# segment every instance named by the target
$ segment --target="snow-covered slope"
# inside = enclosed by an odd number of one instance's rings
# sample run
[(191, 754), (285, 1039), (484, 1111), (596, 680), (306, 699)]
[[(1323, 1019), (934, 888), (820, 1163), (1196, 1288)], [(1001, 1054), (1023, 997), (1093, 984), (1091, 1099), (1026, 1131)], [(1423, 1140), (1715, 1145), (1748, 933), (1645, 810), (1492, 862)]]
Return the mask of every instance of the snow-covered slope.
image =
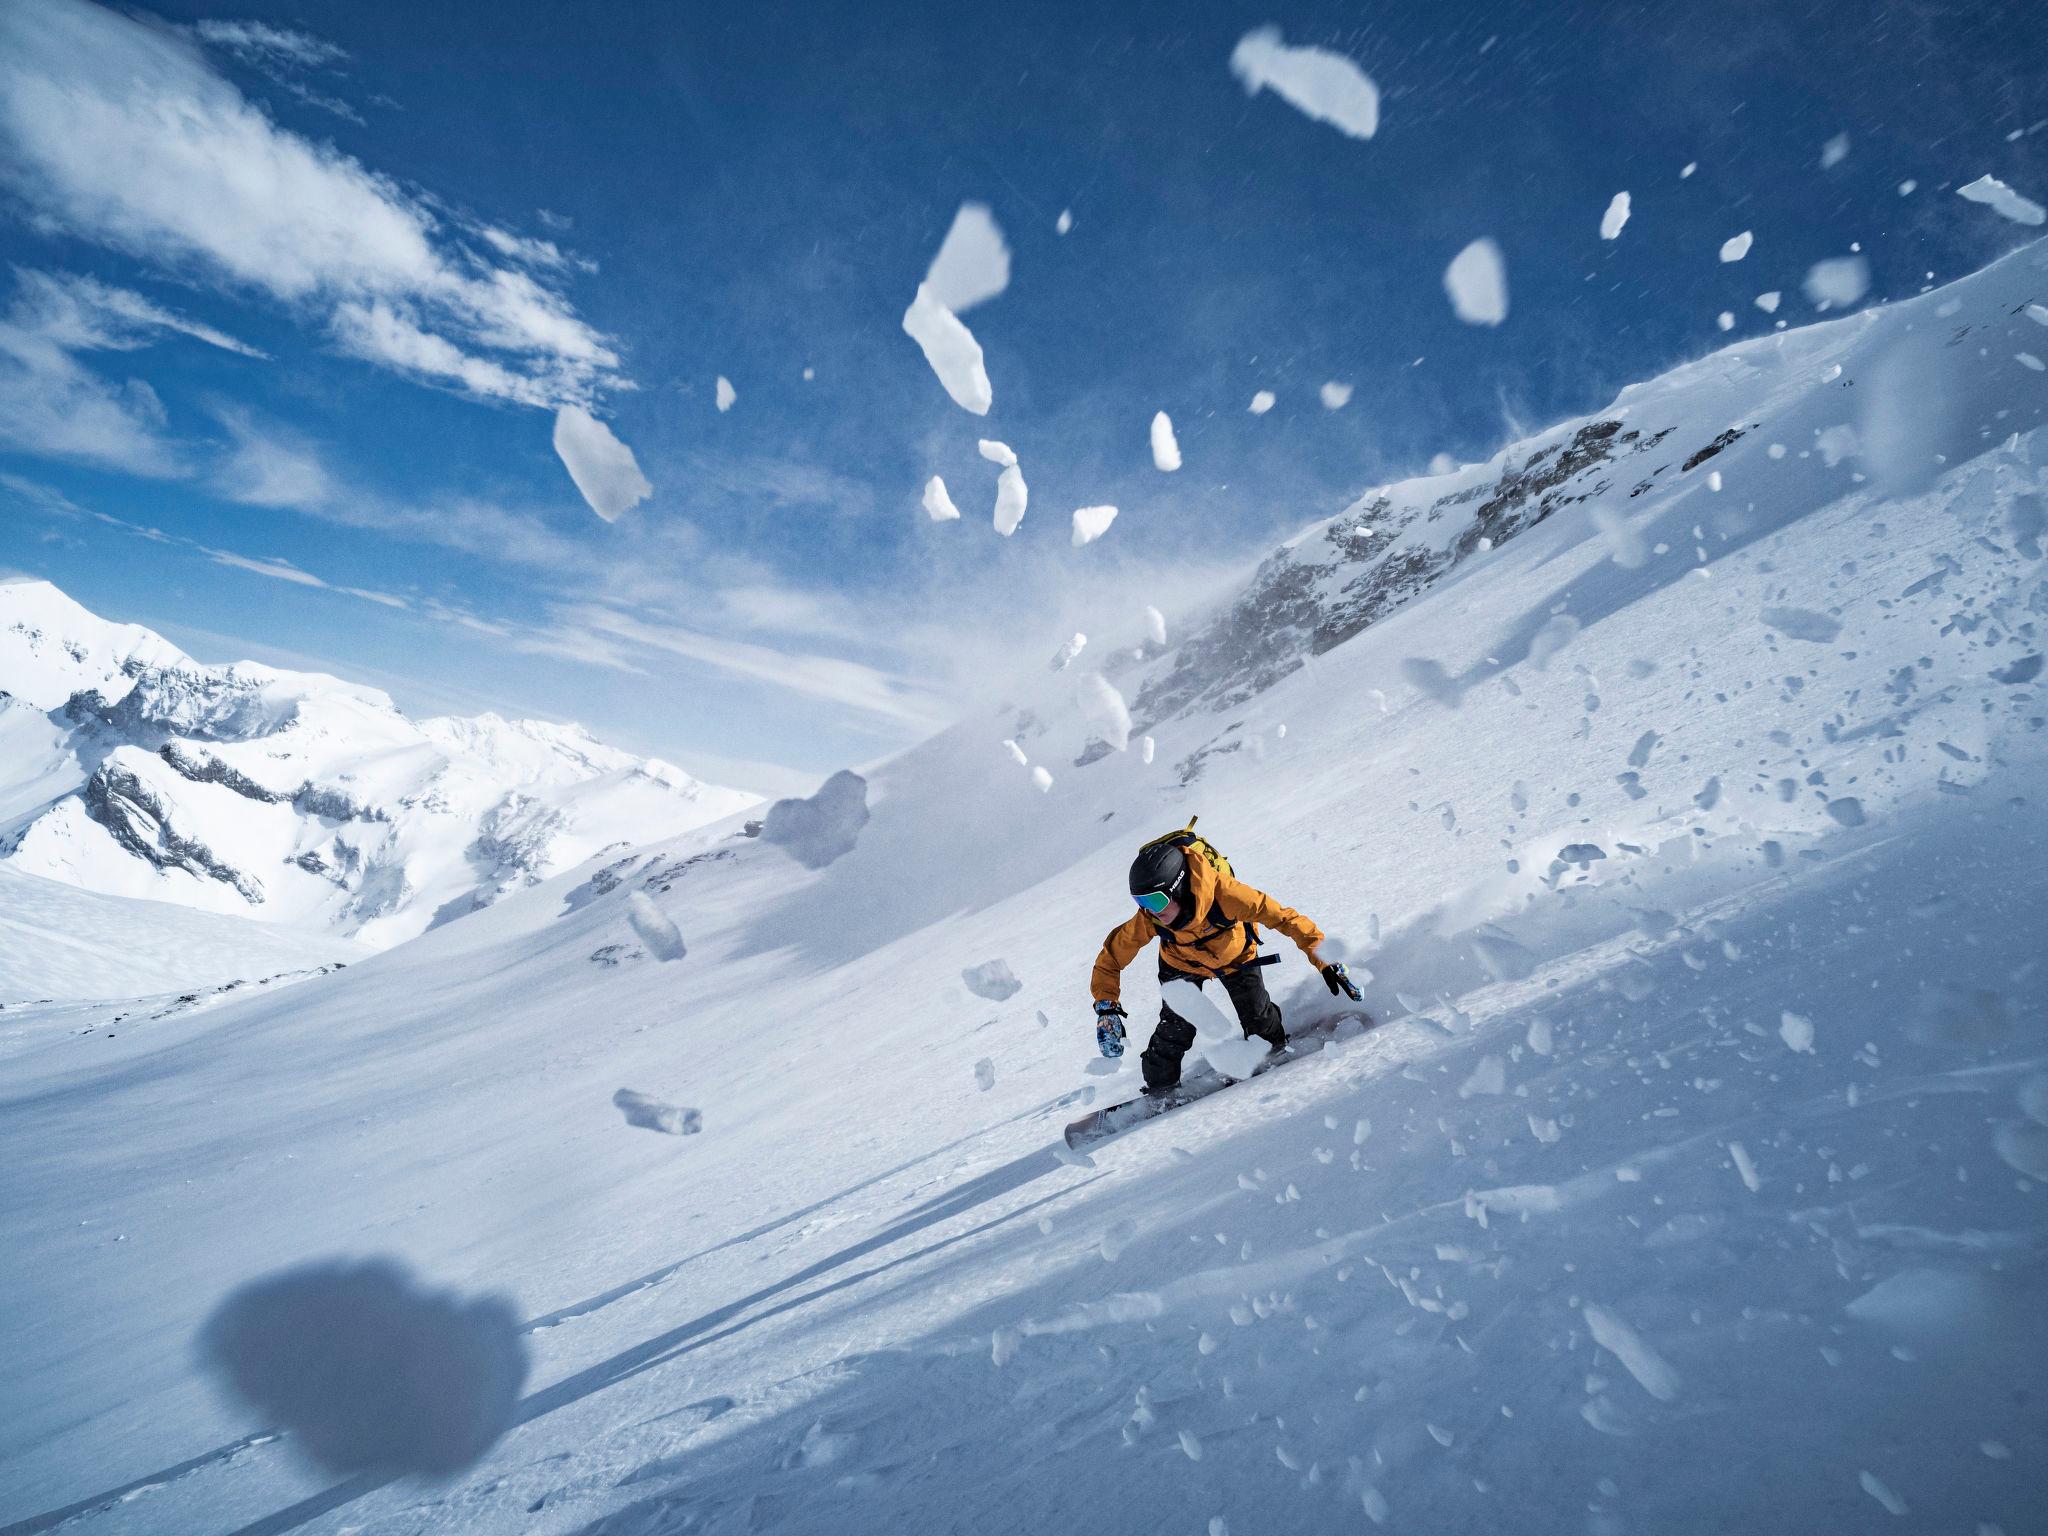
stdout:
[[(2048, 1499), (2048, 1359), (2033, 1342), (2048, 1289), (2048, 977), (2039, 955), (2048, 884), (2044, 377), (2014, 362), (2048, 279), (2038, 245), (1932, 296), (1710, 357), (1456, 478), (1392, 487), (1266, 562), (1244, 602), (1166, 650), (1144, 643), (1111, 663), (1137, 718), (1129, 752), (1102, 749), (1100, 686), (1062, 673), (877, 770), (856, 847), (818, 870), (722, 827), (585, 867), (293, 992), (122, 1027), (12, 1009), (0, 1120), (6, 1308), (0, 1322), (0, 1519), (96, 1532), (486, 1532), (626, 1536), (708, 1531), (1481, 1531), (2036, 1529)], [(1136, 1085), (1094, 1057), (1085, 981), (1135, 842), (1195, 813), (1245, 877), (1313, 915), (1370, 980), (1376, 1031), (1146, 1126), (1077, 1165), (1052, 1150), (1065, 1120)], [(195, 1364), (194, 1335), (235, 1287), (319, 1258), (388, 1255), (462, 1299), (509, 1296), (528, 1370), (506, 1430), (474, 1469), (438, 1484), (321, 1474)], [(401, 1415), (404, 1381), (313, 1393), (284, 1350), (255, 1373), (328, 1420)], [(428, 1305), (453, 1360), (500, 1314)], [(1328, 999), (1291, 954), (1273, 988), (1296, 1021)], [(970, 993), (961, 972), (1002, 958), (1024, 987), (1001, 1002)], [(1000, 745), (1016, 734), (1054, 776), (1044, 792)], [(1154, 983), (1134, 970), (1126, 992), (1142, 1034)], [(1864, 404), (1907, 377), (1920, 408)], [(294, 1334), (371, 1345), (333, 1320)]]
[(573, 865), (609, 843), (668, 836), (743, 810), (756, 796), (700, 783), (671, 765), (607, 748), (577, 727), (497, 718), (408, 720), (381, 691), (250, 663), (202, 666), (148, 630), (101, 621), (46, 582), (0, 583), (0, 860), (17, 871), (99, 894), (154, 901), (387, 946)]

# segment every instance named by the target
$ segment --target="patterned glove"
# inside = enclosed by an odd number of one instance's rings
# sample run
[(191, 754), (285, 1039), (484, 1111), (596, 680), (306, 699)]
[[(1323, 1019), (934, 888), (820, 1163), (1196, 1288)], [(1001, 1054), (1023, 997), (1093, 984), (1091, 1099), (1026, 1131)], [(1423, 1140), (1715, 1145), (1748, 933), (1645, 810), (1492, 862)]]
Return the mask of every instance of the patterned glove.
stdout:
[(1124, 1054), (1125, 1024), (1126, 1012), (1118, 1003), (1101, 999), (1095, 1003), (1097, 1041), (1100, 1052), (1106, 1058), (1118, 1058)]
[(1346, 967), (1340, 962), (1332, 962), (1321, 967), (1321, 974), (1333, 996), (1341, 993), (1353, 1001), (1362, 1001), (1362, 993), (1349, 977)]

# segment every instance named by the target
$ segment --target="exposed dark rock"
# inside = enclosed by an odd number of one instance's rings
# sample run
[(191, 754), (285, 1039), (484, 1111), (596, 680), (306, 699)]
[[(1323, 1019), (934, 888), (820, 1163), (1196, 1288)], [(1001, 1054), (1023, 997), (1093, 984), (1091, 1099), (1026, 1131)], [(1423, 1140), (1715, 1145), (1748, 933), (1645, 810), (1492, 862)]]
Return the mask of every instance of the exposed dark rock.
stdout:
[(87, 814), (104, 827), (120, 846), (161, 870), (181, 869), (192, 875), (226, 883), (253, 904), (264, 901), (263, 885), (252, 877), (231, 867), (201, 841), (180, 834), (170, 823), (169, 811), (158, 795), (132, 771), (110, 760), (99, 765), (79, 794)]
[(219, 759), (191, 752), (176, 742), (166, 742), (157, 754), (183, 777), (194, 782), (219, 784), (244, 797), (264, 803), (281, 803), (291, 798), (289, 794), (269, 789)]

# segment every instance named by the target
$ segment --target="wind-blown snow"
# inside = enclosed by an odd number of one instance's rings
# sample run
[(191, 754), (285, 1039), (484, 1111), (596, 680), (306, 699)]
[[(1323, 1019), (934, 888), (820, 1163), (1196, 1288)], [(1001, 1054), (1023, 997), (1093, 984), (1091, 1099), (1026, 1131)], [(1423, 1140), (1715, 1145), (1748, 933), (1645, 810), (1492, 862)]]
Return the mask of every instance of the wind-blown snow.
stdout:
[(1084, 716), (1096, 726), (1104, 740), (1117, 751), (1126, 751), (1133, 722), (1122, 693), (1100, 673), (1090, 673), (1081, 682), (1081, 708)]
[(1075, 548), (1091, 543), (1105, 534), (1119, 513), (1115, 506), (1101, 505), (1076, 509), (1071, 518), (1072, 530), (1071, 541)]
[(552, 438), (554, 448), (589, 507), (608, 523), (653, 494), (653, 488), (641, 472), (632, 450), (615, 436), (609, 426), (578, 405), (564, 405), (557, 411)]
[(1498, 245), (1489, 237), (1470, 242), (1451, 262), (1444, 272), (1444, 285), (1457, 317), (1468, 324), (1498, 326), (1508, 315), (1508, 290), (1504, 258)]
[(2017, 191), (1999, 179), (1987, 174), (1957, 188), (1957, 196), (1985, 205), (2006, 218), (2023, 225), (2038, 226), (2048, 219), (2048, 209)]
[(960, 520), (961, 513), (952, 500), (941, 476), (933, 475), (926, 484), (922, 498), (922, 505), (932, 521)]
[(986, 415), (993, 402), (992, 386), (986, 372), (981, 346), (958, 316), (939, 301), (926, 285), (920, 285), (915, 299), (903, 317), (902, 327), (919, 345), (930, 367), (954, 402), (975, 415)]
[(1631, 216), (1631, 194), (1626, 190), (1615, 193), (1603, 214), (1599, 228), (1600, 239), (1610, 241), (1617, 239)]
[(1181, 453), (1171, 420), (1163, 409), (1153, 416), (1150, 428), (1150, 447), (1155, 467), (1162, 472), (1178, 471), (1182, 464)]
[(1375, 84), (1351, 58), (1316, 46), (1286, 46), (1279, 28), (1268, 26), (1245, 34), (1234, 48), (1229, 64), (1250, 96), (1268, 87), (1309, 118), (1326, 123), (1349, 137), (1363, 140), (1373, 138), (1379, 123), (1379, 93)]

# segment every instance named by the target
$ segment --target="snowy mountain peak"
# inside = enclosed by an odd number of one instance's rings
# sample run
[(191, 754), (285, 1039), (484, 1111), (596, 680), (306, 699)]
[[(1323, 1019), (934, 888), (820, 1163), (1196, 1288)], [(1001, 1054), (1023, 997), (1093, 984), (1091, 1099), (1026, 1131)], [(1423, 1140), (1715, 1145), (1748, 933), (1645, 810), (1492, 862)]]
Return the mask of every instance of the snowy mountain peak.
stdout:
[(330, 677), (241, 662), (218, 666), (197, 662), (148, 629), (101, 620), (46, 581), (0, 584), (0, 859), (17, 871), (111, 896), (139, 897), (390, 945), (540, 880), (617, 841), (667, 837), (747, 808), (758, 796), (697, 781), (678, 767), (606, 746), (578, 726), (498, 717), (408, 719), (383, 692)]

